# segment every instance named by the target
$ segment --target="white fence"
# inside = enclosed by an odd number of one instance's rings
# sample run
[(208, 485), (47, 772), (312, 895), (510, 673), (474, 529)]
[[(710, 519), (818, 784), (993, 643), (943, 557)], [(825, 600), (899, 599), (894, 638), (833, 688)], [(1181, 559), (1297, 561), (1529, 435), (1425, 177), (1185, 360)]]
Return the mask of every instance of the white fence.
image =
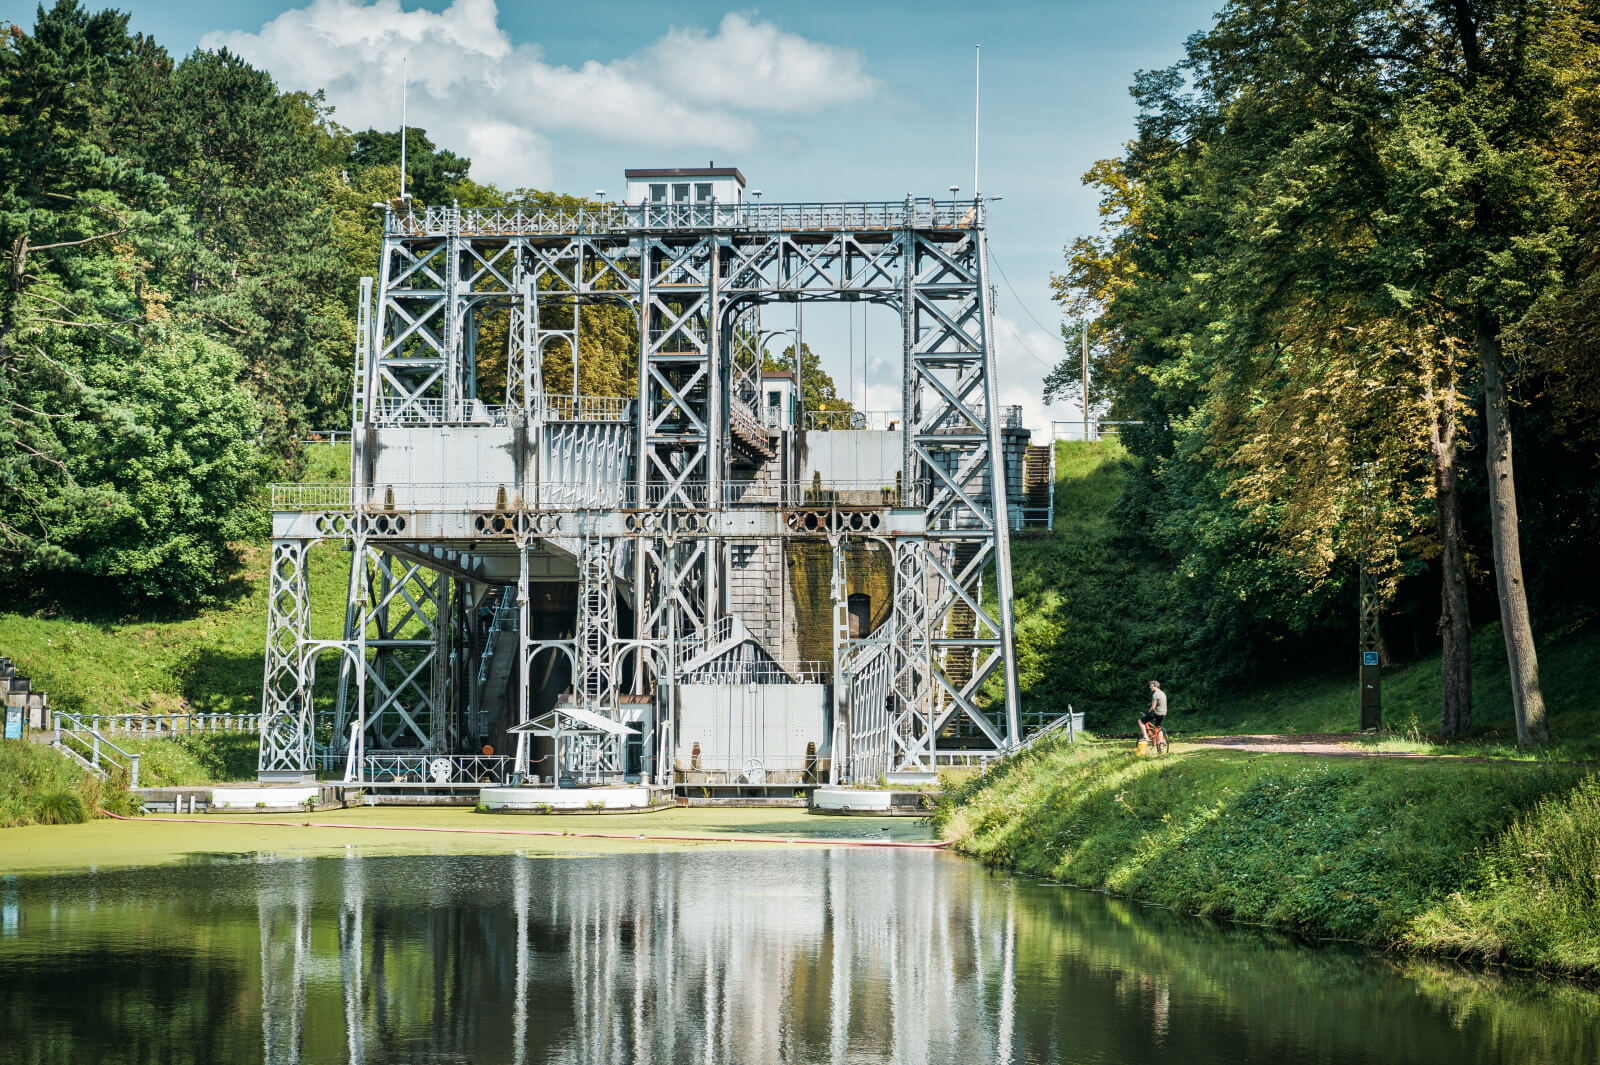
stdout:
[(1081, 420), (1056, 420), (1051, 422), (1051, 441), (1095, 441), (1108, 438), (1118, 438), (1126, 428), (1142, 426), (1144, 421), (1126, 421), (1092, 420), (1087, 425)]

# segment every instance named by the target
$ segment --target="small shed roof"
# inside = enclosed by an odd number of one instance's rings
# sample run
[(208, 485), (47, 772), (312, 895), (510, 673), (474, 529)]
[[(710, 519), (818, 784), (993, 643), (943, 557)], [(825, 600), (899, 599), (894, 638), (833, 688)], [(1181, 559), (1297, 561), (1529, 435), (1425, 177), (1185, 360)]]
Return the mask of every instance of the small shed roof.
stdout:
[[(578, 707), (559, 706), (544, 714), (508, 729), (509, 733), (524, 733), (542, 736), (550, 736), (556, 732), (597, 731), (617, 736), (637, 735), (636, 730), (590, 710)], [(555, 720), (557, 716), (565, 717), (573, 727), (559, 727)]]

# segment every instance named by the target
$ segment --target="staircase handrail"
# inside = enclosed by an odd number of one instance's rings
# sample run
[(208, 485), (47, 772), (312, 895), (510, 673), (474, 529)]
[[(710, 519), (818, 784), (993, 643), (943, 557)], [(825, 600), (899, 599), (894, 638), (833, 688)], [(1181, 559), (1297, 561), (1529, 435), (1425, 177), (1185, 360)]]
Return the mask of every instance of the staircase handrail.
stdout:
[[(55, 745), (72, 754), (103, 778), (108, 775), (106, 767), (128, 775), (131, 789), (139, 786), (140, 753), (127, 751), (102, 734), (98, 729), (84, 725), (80, 715), (59, 712), (54, 715)], [(74, 749), (69, 743), (81, 744), (88, 753)], [(121, 762), (110, 751), (121, 756)]]

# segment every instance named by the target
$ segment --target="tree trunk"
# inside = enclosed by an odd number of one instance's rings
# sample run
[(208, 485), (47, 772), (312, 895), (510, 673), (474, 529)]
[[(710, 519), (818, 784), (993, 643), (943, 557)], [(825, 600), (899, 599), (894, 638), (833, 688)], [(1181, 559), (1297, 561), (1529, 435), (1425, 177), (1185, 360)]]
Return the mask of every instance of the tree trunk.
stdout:
[(1503, 348), (1497, 323), (1480, 314), (1474, 331), (1484, 380), (1487, 433), (1486, 460), (1495, 574), (1505, 642), (1519, 746), (1541, 745), (1549, 739), (1522, 568)]
[(1438, 631), (1441, 641), (1441, 734), (1447, 737), (1462, 735), (1470, 728), (1471, 692), (1470, 616), (1465, 558), (1462, 548), (1461, 497), (1457, 465), (1456, 398), (1453, 358), (1447, 355), (1443, 396), (1436, 396), (1432, 380), (1426, 378), (1425, 395), (1431, 417), (1430, 440), (1436, 496), (1437, 529), (1441, 547), (1441, 610)]

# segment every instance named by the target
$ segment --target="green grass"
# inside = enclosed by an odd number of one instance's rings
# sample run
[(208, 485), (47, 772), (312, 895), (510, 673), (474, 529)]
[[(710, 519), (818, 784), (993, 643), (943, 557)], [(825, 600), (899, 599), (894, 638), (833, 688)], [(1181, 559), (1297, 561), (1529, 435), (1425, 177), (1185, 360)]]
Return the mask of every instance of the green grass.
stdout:
[(1125, 743), (1058, 742), (1016, 758), (947, 796), (937, 820), (939, 831), (965, 852), (989, 864), (1128, 896), (1187, 912), (1283, 927), (1307, 935), (1484, 959), (1585, 976), (1600, 976), (1600, 914), (1595, 839), (1600, 836), (1600, 787), (1584, 768), (1568, 765), (1488, 764), (1406, 760), (1352, 760), (1198, 750), (1161, 759), (1137, 759)]
[[(1542, 684), (1552, 736), (1551, 746), (1531, 751), (1517, 748), (1504, 646), (1498, 622), (1481, 626), (1473, 635), (1473, 726), (1467, 739), (1448, 743), (1438, 742), (1440, 659), (1436, 654), (1385, 671), (1382, 682), (1384, 732), (1377, 743), (1381, 749), (1422, 753), (1540, 759), (1600, 760), (1600, 708), (1592, 696), (1592, 678), (1600, 672), (1600, 625), (1576, 623), (1541, 633), (1539, 649)], [(1348, 732), (1359, 728), (1356, 675), (1353, 668), (1346, 673), (1314, 675), (1299, 681), (1214, 697), (1196, 710), (1186, 710), (1180, 693), (1175, 693), (1170, 728), (1180, 735), (1260, 733)]]
[(140, 754), (140, 785), (145, 788), (255, 779), (258, 768), (259, 737), (253, 732), (228, 732), (180, 734), (164, 738), (128, 738), (119, 734), (114, 738), (117, 745), (130, 752)]
[(347, 442), (339, 444), (307, 444), (303, 451), (303, 468), (296, 480), (305, 483), (347, 483), (350, 477), (351, 445)]
[[(1129, 710), (1155, 662), (1164, 661), (1182, 637), (1160, 599), (1165, 585), (1161, 574), (1131, 557), (1118, 540), (1110, 512), (1123, 491), (1128, 456), (1118, 441), (1097, 442), (1059, 442), (1056, 446), (1055, 521), (1053, 530), (1018, 536), (1013, 549), (1013, 584), (1020, 705), (1025, 719), (1045, 720), (1065, 712), (1069, 705), (1088, 714), (1089, 727), (1107, 727)], [(998, 675), (986, 685), (985, 698), (999, 699)], [(984, 592), (990, 607), (996, 603), (992, 581)]]
[(132, 798), (120, 781), (103, 782), (83, 771), (59, 752), (34, 743), (17, 740), (2, 740), (0, 744), (0, 827), (46, 824), (77, 823), (105, 807), (125, 814), (133, 808)]
[(1466, 892), (1454, 894), (1419, 917), (1406, 932), (1407, 944), (1437, 953), (1521, 965), (1536, 965), (1573, 974), (1600, 974), (1600, 776), (1591, 776), (1564, 796), (1543, 799), (1515, 821), (1483, 854), (1476, 883)]
[[(0, 655), (9, 656), (58, 709), (79, 713), (171, 712), (232, 713), (259, 711), (266, 621), (268, 546), (264, 544), (237, 544), (242, 570), (221, 593), (219, 605), (183, 614), (125, 614), (93, 602), (25, 614), (0, 610)], [(323, 542), (311, 551), (309, 576), (313, 589), (312, 634), (319, 638), (341, 638), (349, 558), (336, 542)], [(347, 444), (307, 446), (302, 480), (337, 482), (347, 480), (351, 449)]]
[[(101, 611), (90, 603), (77, 610), (35, 614), (0, 613), (0, 653), (14, 659), (19, 673), (32, 677), (34, 689), (45, 691), (55, 709), (81, 713), (172, 712), (229, 713), (257, 712), (260, 706), (267, 603), (267, 546), (242, 545), (244, 568), (222, 605), (183, 615), (156, 617), (125, 616)], [(336, 542), (324, 542), (311, 550), (309, 567), (312, 586), (312, 634), (319, 638), (341, 638), (349, 558)]]

